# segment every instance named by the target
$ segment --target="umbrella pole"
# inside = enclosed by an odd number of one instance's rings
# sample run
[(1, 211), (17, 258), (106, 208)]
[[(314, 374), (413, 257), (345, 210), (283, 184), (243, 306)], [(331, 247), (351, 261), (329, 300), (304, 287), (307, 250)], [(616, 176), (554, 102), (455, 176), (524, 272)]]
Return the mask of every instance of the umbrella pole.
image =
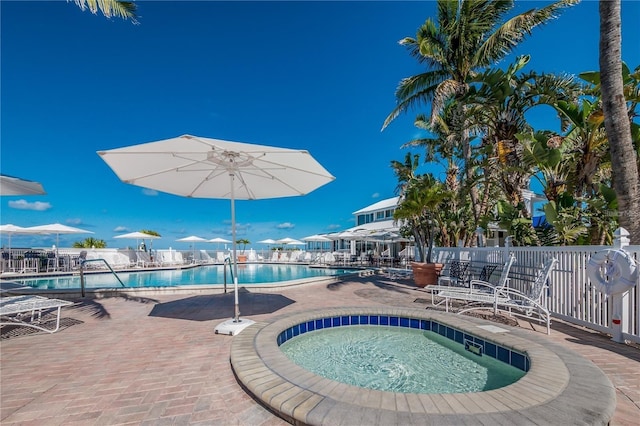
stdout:
[(238, 288), (237, 267), (236, 244), (235, 210), (234, 187), (234, 173), (230, 172), (229, 177), (230, 175), (231, 188), (230, 192), (231, 196), (231, 210), (232, 232), (232, 242), (233, 262), (234, 272), (233, 276), (234, 280), (234, 322), (239, 322), (240, 311), (239, 310)]

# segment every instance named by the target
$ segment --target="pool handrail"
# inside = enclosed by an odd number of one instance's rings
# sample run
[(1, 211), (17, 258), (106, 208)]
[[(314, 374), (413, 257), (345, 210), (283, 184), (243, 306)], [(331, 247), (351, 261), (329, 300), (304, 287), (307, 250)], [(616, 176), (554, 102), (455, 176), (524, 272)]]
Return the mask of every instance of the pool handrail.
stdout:
[(84, 267), (85, 263), (91, 262), (102, 261), (116, 278), (124, 288), (126, 286), (121, 280), (117, 274), (112, 268), (106, 260), (102, 258), (92, 259), (81, 258), (80, 267), (79, 269), (80, 275), (81, 291), (82, 297), (85, 297), (85, 292)]

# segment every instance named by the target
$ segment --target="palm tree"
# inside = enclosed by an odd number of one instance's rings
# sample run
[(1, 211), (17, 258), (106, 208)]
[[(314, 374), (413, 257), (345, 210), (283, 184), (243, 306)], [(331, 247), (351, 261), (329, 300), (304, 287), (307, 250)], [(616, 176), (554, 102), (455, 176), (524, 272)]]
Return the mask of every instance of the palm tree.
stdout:
[(609, 143), (612, 164), (613, 184), (617, 195), (620, 225), (629, 231), (631, 242), (635, 244), (640, 243), (640, 178), (638, 174), (637, 158), (633, 148), (630, 125), (623, 87), (621, 52), (621, 0), (600, 0), (599, 6), (600, 22), (600, 61), (601, 85), (605, 127)]
[[(95, 15), (99, 9), (105, 17), (110, 18), (114, 16), (117, 17), (130, 20), (137, 25), (138, 22), (136, 12), (137, 7), (134, 2), (130, 1), (114, 0), (73, 0), (75, 4), (83, 10), (89, 9)], [(68, 2), (72, 0), (67, 0)]]
[[(400, 41), (401, 45), (407, 46), (409, 54), (428, 67), (426, 72), (403, 79), (396, 90), (397, 105), (384, 122), (383, 129), (400, 114), (425, 103), (431, 103), (431, 118), (436, 117), (449, 99), (458, 99), (468, 91), (468, 80), (479, 70), (492, 65), (507, 55), (537, 26), (545, 23), (557, 16), (562, 8), (577, 4), (580, 0), (561, 0), (539, 9), (532, 9), (506, 20), (506, 16), (514, 7), (514, 0), (437, 0), (437, 22), (430, 18), (420, 27), (415, 38), (407, 37)], [(468, 166), (472, 156), (471, 147), (468, 135), (463, 132), (459, 143), (463, 153), (463, 159), (467, 165), (465, 169), (466, 179), (472, 182), (474, 170)], [(472, 186), (470, 194), (476, 220), (480, 219), (480, 206), (477, 189)]]
[(539, 75), (534, 72), (520, 72), (530, 60), (530, 56), (520, 56), (506, 69), (489, 69), (468, 80), (471, 84), (466, 94), (460, 101), (464, 103), (466, 110), (466, 124), (482, 138), (481, 148), (490, 152), (488, 160), (483, 166), (484, 174), (493, 178), (502, 190), (506, 200), (514, 206), (522, 205), (523, 209), (522, 213), (524, 217), (530, 216), (524, 205), (523, 191), (528, 189), (532, 172), (531, 168), (523, 167), (523, 146), (519, 139), (521, 134), (530, 134), (532, 130), (525, 116), (527, 112), (541, 104), (555, 104), (559, 101), (575, 100), (583, 91), (583, 85), (575, 82), (573, 76), (556, 76), (552, 74)]
[(74, 242), (72, 246), (75, 248), (106, 248), (107, 246), (106, 242), (105, 241), (100, 239), (96, 239), (92, 237), (90, 237), (83, 240), (84, 241)]

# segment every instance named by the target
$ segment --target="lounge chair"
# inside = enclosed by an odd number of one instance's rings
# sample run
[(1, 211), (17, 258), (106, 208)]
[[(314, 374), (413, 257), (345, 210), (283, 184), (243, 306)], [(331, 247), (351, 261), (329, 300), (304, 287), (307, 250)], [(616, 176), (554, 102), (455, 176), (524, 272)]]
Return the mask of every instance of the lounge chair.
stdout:
[(137, 258), (137, 262), (138, 266), (145, 267), (151, 267), (160, 266), (158, 262), (154, 260), (152, 261), (149, 253), (147, 252), (142, 251), (138, 251), (136, 252)]
[[(0, 297), (0, 326), (7, 325), (20, 325), (33, 328), (50, 333), (54, 333), (59, 329), (60, 321), (61, 307), (74, 304), (68, 301), (43, 297), (34, 295), (24, 295), (22, 296)], [(51, 310), (57, 310), (57, 316), (54, 328), (48, 328), (44, 326), (42, 319), (42, 313)]]
[(446, 285), (455, 286), (468, 286), (468, 270), (470, 265), (470, 261), (464, 261), (454, 260), (449, 263), (448, 275), (442, 275), (438, 277), (438, 285), (442, 286)]
[(510, 269), (515, 261), (515, 257), (512, 253), (503, 266), (500, 278), (497, 284), (493, 284), (487, 280), (471, 280), (468, 287), (446, 286), (439, 285), (426, 287), (424, 288), (432, 293), (432, 306), (438, 306), (444, 303), (446, 312), (449, 312), (449, 305), (452, 300), (460, 301), (470, 306), (476, 306), (486, 304), (494, 305), (497, 289), (507, 288), (508, 284)]
[(548, 283), (550, 276), (558, 261), (554, 258), (551, 258), (544, 263), (542, 267), (537, 273), (535, 279), (525, 291), (520, 291), (508, 287), (496, 289), (496, 296), (494, 300), (494, 313), (501, 311), (508, 313), (510, 315), (538, 322), (546, 325), (547, 334), (550, 334), (550, 311), (544, 306), (545, 290), (549, 287)]
[(210, 256), (206, 250), (201, 250), (199, 251), (200, 255), (200, 260), (205, 263), (208, 264), (214, 263), (214, 259)]

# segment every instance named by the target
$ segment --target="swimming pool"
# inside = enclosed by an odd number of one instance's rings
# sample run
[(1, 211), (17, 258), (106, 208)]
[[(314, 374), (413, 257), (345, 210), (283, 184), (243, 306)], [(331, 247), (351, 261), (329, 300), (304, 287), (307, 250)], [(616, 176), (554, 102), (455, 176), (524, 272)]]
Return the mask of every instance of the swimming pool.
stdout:
[[(225, 284), (224, 265), (205, 265), (197, 267), (182, 269), (124, 272), (117, 272), (118, 276), (127, 288), (199, 286)], [(331, 277), (353, 272), (345, 269), (312, 268), (305, 265), (283, 264), (238, 264), (238, 282), (242, 285), (262, 284), (291, 281), (320, 277)], [(58, 290), (77, 289), (81, 287), (79, 274), (51, 277), (42, 277), (23, 279), (13, 276), (10, 280), (37, 289)], [(111, 288), (121, 288), (120, 282), (110, 273), (85, 273), (85, 285), (86, 289)], [(227, 284), (233, 284), (227, 266)]]

